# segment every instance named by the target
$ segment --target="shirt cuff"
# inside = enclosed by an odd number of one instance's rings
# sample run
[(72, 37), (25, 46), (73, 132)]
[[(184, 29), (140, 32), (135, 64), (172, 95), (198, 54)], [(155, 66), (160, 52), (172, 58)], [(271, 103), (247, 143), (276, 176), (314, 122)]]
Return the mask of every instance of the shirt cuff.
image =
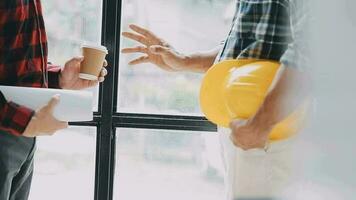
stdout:
[(48, 70), (48, 84), (49, 88), (61, 89), (60, 88), (59, 83), (59, 78), (61, 71), (61, 67), (59, 66), (57, 66), (50, 64), (49, 63), (47, 68)]
[(2, 108), (0, 114), (0, 129), (1, 129), (10, 133), (17, 136), (20, 136), (25, 130), (32, 117), (35, 113), (34, 111), (24, 106), (19, 105), (13, 102), (7, 102)]

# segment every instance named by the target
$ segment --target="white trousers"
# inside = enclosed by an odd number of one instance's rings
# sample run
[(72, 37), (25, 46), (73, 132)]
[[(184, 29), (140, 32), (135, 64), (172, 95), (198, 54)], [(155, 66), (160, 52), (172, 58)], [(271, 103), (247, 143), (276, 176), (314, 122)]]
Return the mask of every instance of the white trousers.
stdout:
[(253, 149), (245, 151), (233, 145), (229, 138), (231, 131), (230, 129), (223, 128), (219, 128), (219, 134), (223, 157), (225, 172), (226, 196), (226, 200), (242, 200), (251, 199), (266, 200), (278, 198), (291, 183), (293, 177), (295, 166), (293, 159), (293, 139), (290, 139), (274, 142), (270, 144), (268, 150), (258, 149)]

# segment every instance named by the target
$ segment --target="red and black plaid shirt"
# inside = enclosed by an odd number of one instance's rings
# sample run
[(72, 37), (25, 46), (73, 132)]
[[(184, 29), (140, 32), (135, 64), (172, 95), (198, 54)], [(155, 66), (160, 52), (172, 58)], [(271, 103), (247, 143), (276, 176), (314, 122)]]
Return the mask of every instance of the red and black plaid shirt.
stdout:
[[(47, 64), (47, 41), (40, 0), (0, 0), (0, 85), (31, 87), (45, 87), (58, 88), (58, 76), (60, 72), (60, 68)], [(0, 90), (0, 129), (11, 133), (15, 135), (21, 135), (24, 131), (26, 127), (35, 112), (30, 109), (12, 102), (8, 102)]]

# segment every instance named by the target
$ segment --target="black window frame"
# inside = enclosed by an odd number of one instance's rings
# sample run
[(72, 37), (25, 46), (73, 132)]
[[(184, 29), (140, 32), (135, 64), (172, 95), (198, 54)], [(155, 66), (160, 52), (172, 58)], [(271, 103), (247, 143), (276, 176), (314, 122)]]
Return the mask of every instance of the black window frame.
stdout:
[(117, 107), (119, 75), (119, 63), (121, 28), (121, 18), (122, 0), (103, 0), (102, 13), (102, 35), (101, 40), (103, 45), (107, 47), (109, 51), (107, 58), (110, 67), (107, 68), (108, 72), (105, 82), (100, 85), (99, 92), (98, 111), (94, 113), (94, 117), (92, 121), (88, 122), (74, 122), (69, 124), (75, 126), (89, 126), (97, 128), (96, 156), (95, 171), (95, 185), (94, 200), (113, 200), (113, 190), (115, 171), (116, 128), (123, 128), (151, 129), (160, 130), (167, 130), (216, 132), (218, 128), (204, 117), (196, 116), (172, 115), (166, 115), (134, 113), (127, 113), (121, 112)]

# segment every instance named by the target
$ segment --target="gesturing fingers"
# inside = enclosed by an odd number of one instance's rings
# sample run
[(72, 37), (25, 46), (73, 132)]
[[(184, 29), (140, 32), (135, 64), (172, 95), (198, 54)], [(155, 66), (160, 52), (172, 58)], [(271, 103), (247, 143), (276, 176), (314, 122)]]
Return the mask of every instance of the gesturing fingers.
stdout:
[(131, 39), (147, 46), (149, 45), (149, 42), (144, 36), (137, 34), (129, 32), (123, 32), (122, 35), (127, 38)]
[(125, 53), (148, 53), (148, 49), (146, 47), (142, 46), (136, 46), (138, 47), (126, 48), (122, 49), (122, 51), (120, 52)]
[(130, 28), (136, 32), (146, 37), (151, 40), (153, 39), (154, 40), (158, 39), (157, 38), (157, 36), (156, 36), (151, 32), (148, 30), (136, 25), (132, 24), (128, 26), (130, 27)]
[(149, 62), (149, 57), (147, 56), (142, 56), (138, 58), (129, 62), (129, 65), (134, 65), (138, 64), (145, 63)]

